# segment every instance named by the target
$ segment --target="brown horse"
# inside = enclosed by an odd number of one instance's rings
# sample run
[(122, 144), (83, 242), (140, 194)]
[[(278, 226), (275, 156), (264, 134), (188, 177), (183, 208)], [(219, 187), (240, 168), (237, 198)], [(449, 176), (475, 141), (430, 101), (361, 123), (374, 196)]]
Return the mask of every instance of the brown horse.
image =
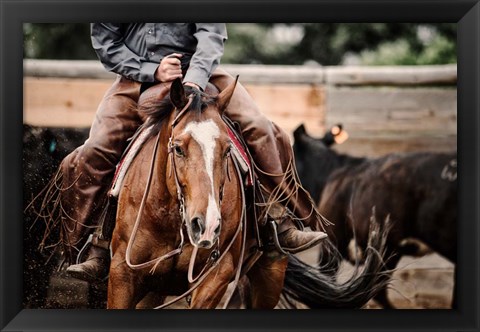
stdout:
[[(241, 248), (246, 226), (241, 223), (243, 206), (239, 178), (230, 155), (230, 141), (225, 123), (222, 119), (223, 112), (228, 104), (235, 87), (231, 86), (214, 98), (198, 94), (187, 98), (182, 85), (178, 80), (172, 84), (170, 99), (176, 111), (172, 111), (165, 102), (156, 116), (161, 118), (141, 153), (132, 163), (119, 196), (116, 225), (112, 240), (113, 256), (110, 271), (108, 290), (108, 308), (133, 308), (148, 291), (155, 290), (163, 295), (177, 295), (195, 288), (191, 295), (190, 308), (215, 308), (225, 293), (228, 285), (238, 273), (236, 267), (242, 264)], [(283, 258), (273, 261), (278, 277), (270, 276), (278, 282), (263, 285), (267, 300), (254, 299), (254, 307), (273, 307), (278, 301), (287, 260)], [(183, 244), (184, 229), (190, 243)], [(204, 267), (208, 267), (205, 273), (199, 272)], [(150, 180), (144, 175), (150, 173)], [(135, 225), (137, 215), (140, 221)], [(200, 278), (195, 281), (195, 273)]]
[[(363, 305), (374, 295), (375, 285), (384, 282), (375, 272), (380, 270), (381, 260), (374, 249), (370, 253), (370, 266), (342, 285), (336, 284), (334, 280), (324, 278), (314, 283), (320, 274), (289, 256), (282, 255), (273, 250), (265, 250), (259, 259), (246, 264), (245, 244), (255, 238), (251, 221), (247, 223), (244, 208), (246, 203), (241, 184), (242, 178), (230, 155), (231, 144), (226, 125), (222, 117), (235, 88), (236, 82), (214, 97), (198, 92), (193, 92), (187, 96), (181, 83), (179, 79), (172, 84), (169, 96), (150, 113), (150, 137), (132, 163), (126, 175), (118, 200), (117, 220), (112, 239), (112, 253), (108, 289), (108, 308), (133, 308), (148, 292), (153, 291), (162, 296), (190, 296), (190, 308), (216, 308), (226, 292), (228, 283), (237, 281), (244, 272), (249, 280), (249, 308), (274, 308), (279, 300), (285, 281), (294, 281), (301, 278), (303, 283), (289, 282), (295, 286), (287, 288), (294, 299), (302, 300), (302, 295), (296, 289), (297, 284), (304, 291), (315, 284), (324, 289), (307, 291), (311, 307), (327, 307), (331, 306), (356, 307)], [(381, 232), (377, 232), (377, 240), (381, 240), (386, 236)], [(289, 279), (287, 268), (288, 263), (292, 271)], [(307, 269), (309, 278), (302, 276)], [(250, 268), (242, 271), (242, 265)], [(383, 250), (379, 244), (376, 250)]]

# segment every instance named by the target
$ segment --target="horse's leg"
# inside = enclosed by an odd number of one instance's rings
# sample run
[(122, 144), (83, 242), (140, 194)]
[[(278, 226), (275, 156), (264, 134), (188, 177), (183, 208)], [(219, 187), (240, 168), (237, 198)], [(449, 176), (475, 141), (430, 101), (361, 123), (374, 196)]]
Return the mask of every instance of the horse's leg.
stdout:
[(239, 281), (232, 295), (232, 297), (227, 307), (229, 309), (240, 309), (244, 307), (246, 309), (252, 309), (251, 299), (250, 282), (247, 276), (243, 276)]
[(251, 290), (251, 305), (252, 309), (273, 309), (278, 304), (284, 283), (285, 273), (287, 267), (288, 261), (286, 256), (281, 256), (276, 252), (265, 252), (251, 269), (248, 273)]
[(229, 283), (234, 276), (234, 267), (232, 255), (229, 252), (218, 265), (206, 278), (200, 286), (193, 292), (190, 307), (192, 309), (214, 309), (219, 303), (226, 291)]
[(133, 271), (125, 264), (124, 255), (115, 254), (112, 259), (110, 270), (108, 285), (107, 309), (134, 309), (136, 305), (147, 293), (144, 287), (142, 287), (143, 282), (142, 277), (142, 273), (139, 271)]

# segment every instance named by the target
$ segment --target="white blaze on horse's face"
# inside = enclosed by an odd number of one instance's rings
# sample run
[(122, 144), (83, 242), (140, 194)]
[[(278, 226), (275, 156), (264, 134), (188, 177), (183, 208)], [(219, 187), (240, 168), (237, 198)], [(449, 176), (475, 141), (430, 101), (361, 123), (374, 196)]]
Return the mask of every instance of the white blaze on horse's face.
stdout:
[[(200, 122), (192, 122), (187, 125), (184, 130), (184, 134), (189, 134), (197, 143), (201, 148), (204, 162), (210, 183), (210, 191), (204, 195), (208, 195), (208, 204), (205, 219), (205, 229), (196, 243), (206, 247), (211, 247), (213, 244), (215, 239), (218, 235), (218, 231), (220, 224), (221, 217), (220, 208), (217, 201), (215, 200), (214, 179), (213, 173), (214, 163), (214, 153), (217, 143), (217, 139), (220, 135), (220, 131), (217, 125), (212, 119)], [(192, 236), (189, 231), (190, 240), (193, 245)]]

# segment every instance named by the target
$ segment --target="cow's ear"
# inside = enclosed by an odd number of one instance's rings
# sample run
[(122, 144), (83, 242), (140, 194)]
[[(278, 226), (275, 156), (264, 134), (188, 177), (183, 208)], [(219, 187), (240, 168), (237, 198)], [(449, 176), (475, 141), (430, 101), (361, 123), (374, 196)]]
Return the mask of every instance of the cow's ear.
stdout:
[(186, 97), (184, 88), (182, 82), (180, 78), (176, 78), (172, 83), (170, 93), (170, 98), (172, 103), (176, 108), (180, 110), (184, 108), (188, 101), (188, 98)]
[(295, 141), (299, 141), (302, 140), (303, 136), (307, 135), (306, 134), (306, 132), (305, 125), (302, 123), (294, 130), (293, 135)]
[(330, 131), (333, 137), (336, 144), (341, 144), (345, 142), (349, 137), (348, 133), (344, 130), (342, 124), (338, 124), (334, 126), (333, 126)]

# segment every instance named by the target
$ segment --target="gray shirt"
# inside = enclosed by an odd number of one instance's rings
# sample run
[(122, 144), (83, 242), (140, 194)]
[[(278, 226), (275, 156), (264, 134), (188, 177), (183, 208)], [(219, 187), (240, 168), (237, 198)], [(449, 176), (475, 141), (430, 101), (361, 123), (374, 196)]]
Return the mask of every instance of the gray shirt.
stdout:
[(92, 44), (100, 60), (106, 69), (139, 82), (155, 82), (154, 74), (159, 64), (164, 57), (172, 53), (182, 53), (182, 68), (185, 73), (183, 81), (195, 83), (204, 90), (212, 73), (218, 65), (224, 50), (224, 44), (227, 38), (226, 27), (224, 23), (139, 23), (125, 24), (103, 23), (91, 23), (91, 36)]

